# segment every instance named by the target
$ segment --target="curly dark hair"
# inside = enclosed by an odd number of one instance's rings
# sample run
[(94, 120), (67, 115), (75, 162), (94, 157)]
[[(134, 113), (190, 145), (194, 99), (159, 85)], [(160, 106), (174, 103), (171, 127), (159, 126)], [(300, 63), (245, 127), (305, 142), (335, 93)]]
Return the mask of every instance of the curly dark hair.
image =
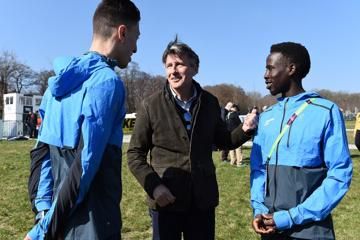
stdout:
[(310, 57), (307, 49), (302, 45), (298, 43), (290, 42), (285, 42), (281, 43), (275, 44), (271, 46), (270, 53), (274, 53), (276, 52), (280, 53), (287, 58), (290, 62), (295, 64), (297, 70), (295, 74), (298, 78), (303, 79), (308, 73), (310, 69), (311, 65)]

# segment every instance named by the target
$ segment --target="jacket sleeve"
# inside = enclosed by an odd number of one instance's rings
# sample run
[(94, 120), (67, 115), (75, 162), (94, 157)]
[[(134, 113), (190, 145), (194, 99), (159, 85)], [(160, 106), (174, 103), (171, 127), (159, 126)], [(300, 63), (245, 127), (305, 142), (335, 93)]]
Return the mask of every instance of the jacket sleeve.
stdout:
[(42, 162), (41, 167), (37, 192), (35, 199), (35, 207), (37, 211), (37, 212), (47, 210), (51, 207), (54, 181), (52, 175), (50, 155), (47, 153)]
[(125, 91), (123, 85), (114, 83), (119, 79), (114, 80), (104, 82), (88, 89), (83, 102), (83, 114), (84, 118), (81, 129), (84, 147), (81, 152), (81, 162), (82, 174), (80, 180), (79, 193), (77, 203), (81, 203), (89, 189), (91, 183), (100, 166), (103, 154), (111, 136), (116, 117), (119, 113), (124, 111)]
[(350, 156), (344, 123), (342, 114), (335, 104), (330, 111), (330, 117), (327, 125), (324, 130), (323, 149), (323, 156), (325, 164), (328, 169), (326, 177), (318, 188), (302, 203), (288, 211), (279, 211), (274, 213), (274, 218), (277, 228), (280, 230), (291, 228), (294, 224), (299, 225), (309, 222), (322, 220), (332, 212), (348, 190), (351, 182), (352, 174), (352, 161)]
[(249, 133), (249, 134), (244, 132), (242, 128), (242, 124), (241, 124), (231, 131), (229, 131), (224, 120), (221, 117), (221, 112), (219, 104), (217, 103), (218, 112), (217, 117), (217, 123), (216, 127), (215, 138), (214, 137), (216, 147), (220, 149), (234, 149), (240, 146), (252, 138), (253, 132)]
[(254, 138), (250, 158), (251, 173), (250, 174), (250, 186), (251, 200), (251, 204), (253, 211), (254, 216), (264, 213), (268, 213), (269, 211), (267, 207), (264, 204), (265, 189), (266, 175), (265, 165), (263, 159), (265, 159), (266, 155), (262, 150), (263, 143), (262, 142), (262, 132), (260, 128), (261, 124), (259, 122), (259, 128)]
[(137, 112), (135, 126), (131, 138), (127, 153), (128, 165), (130, 170), (147, 193), (149, 197), (153, 198), (153, 192), (156, 187), (161, 184), (161, 179), (158, 175), (147, 162), (147, 155), (152, 145), (152, 129), (149, 115), (145, 106), (144, 100), (139, 107)]

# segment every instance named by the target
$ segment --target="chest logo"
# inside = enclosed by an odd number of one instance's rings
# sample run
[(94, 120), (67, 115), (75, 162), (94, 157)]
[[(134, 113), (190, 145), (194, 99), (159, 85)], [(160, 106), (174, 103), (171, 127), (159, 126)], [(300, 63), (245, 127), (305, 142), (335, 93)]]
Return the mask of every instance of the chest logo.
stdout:
[(264, 127), (269, 126), (267, 125), (271, 125), (269, 124), (276, 119), (272, 118), (267, 120), (266, 120), (264, 124)]

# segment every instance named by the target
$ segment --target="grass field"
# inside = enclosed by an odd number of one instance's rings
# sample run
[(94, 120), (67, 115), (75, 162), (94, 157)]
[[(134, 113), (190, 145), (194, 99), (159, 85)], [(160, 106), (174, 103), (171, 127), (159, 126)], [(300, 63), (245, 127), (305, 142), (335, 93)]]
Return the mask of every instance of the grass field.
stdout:
[[(0, 178), (0, 240), (22, 239), (33, 223), (33, 217), (27, 195), (27, 180), (29, 172), (29, 150), (33, 147), (34, 141), (22, 141), (14, 142), (0, 141)], [(239, 168), (233, 167), (225, 163), (219, 163), (219, 152), (214, 152), (214, 160), (217, 166), (217, 173), (220, 191), (220, 204), (217, 209), (216, 226), (216, 239), (223, 240), (244, 240), (259, 239), (252, 231), (250, 224), (252, 218), (249, 200), (249, 167)], [(150, 221), (145, 204), (145, 195), (143, 191), (129, 172), (126, 163), (126, 158), (123, 161), (123, 200), (121, 204), (123, 216), (123, 239), (131, 239), (135, 240), (150, 239), (151, 233)], [(347, 240), (358, 239), (357, 234), (357, 228), (360, 224), (359, 218), (357, 217), (360, 212), (359, 202), (360, 190), (359, 170), (360, 168), (360, 155), (358, 151), (351, 151), (354, 165), (354, 171), (351, 189), (333, 213), (336, 234), (338, 240)], [(245, 160), (249, 162), (249, 149), (245, 149)], [(126, 152), (126, 145), (122, 151)]]

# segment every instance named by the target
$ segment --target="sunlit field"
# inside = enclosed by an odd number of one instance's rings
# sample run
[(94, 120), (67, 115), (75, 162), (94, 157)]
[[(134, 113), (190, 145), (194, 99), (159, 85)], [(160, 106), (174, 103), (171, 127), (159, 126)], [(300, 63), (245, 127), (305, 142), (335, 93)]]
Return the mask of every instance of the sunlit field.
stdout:
[[(35, 141), (0, 141), (0, 174), (1, 178), (0, 185), (0, 240), (17, 239), (22, 239), (33, 223), (33, 215), (31, 211), (27, 193), (27, 180), (29, 172), (29, 152)], [(220, 153), (214, 151), (214, 161), (216, 165), (220, 192), (220, 204), (217, 209), (216, 224), (216, 239), (230, 240), (237, 239), (241, 240), (260, 239), (253, 232), (250, 225), (252, 217), (249, 201), (249, 166), (238, 168), (219, 161)], [(122, 231), (123, 239), (151, 239), (151, 227), (147, 209), (145, 203), (145, 194), (128, 170), (126, 163), (126, 155), (124, 153), (123, 166), (123, 199), (121, 205), (123, 217), (123, 227)], [(360, 155), (358, 151), (351, 151), (354, 167), (354, 174), (351, 189), (333, 213), (337, 239), (342, 240), (359, 239), (357, 229), (360, 224), (360, 220), (357, 216), (360, 212), (359, 200), (360, 190), (359, 170)], [(249, 163), (249, 148), (244, 150), (245, 161)], [(122, 148), (125, 153), (127, 145)]]

